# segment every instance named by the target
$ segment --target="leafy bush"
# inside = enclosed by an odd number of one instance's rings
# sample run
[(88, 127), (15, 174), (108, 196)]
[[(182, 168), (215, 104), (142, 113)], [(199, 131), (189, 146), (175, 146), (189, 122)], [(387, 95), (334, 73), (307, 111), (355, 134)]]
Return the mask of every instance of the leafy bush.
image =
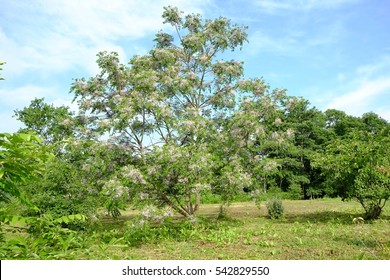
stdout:
[(292, 183), (289, 188), (287, 193), (286, 194), (286, 198), (294, 200), (298, 200), (303, 198), (303, 193), (301, 185), (296, 183)]
[(279, 219), (283, 216), (284, 212), (284, 208), (282, 202), (283, 201), (279, 198), (275, 197), (269, 200), (268, 199), (267, 206), (268, 214), (271, 219)]
[(340, 139), (331, 143), (327, 147), (327, 153), (317, 155), (315, 159), (314, 166), (323, 168), (323, 175), (326, 179), (325, 183), (332, 191), (331, 195), (337, 194), (344, 199), (356, 199), (364, 209), (365, 213), (365, 220), (378, 219), (382, 211), (390, 197), (390, 143), (387, 129), (374, 134), (361, 131), (352, 132), (349, 139)]
[(11, 197), (15, 197), (21, 199), (25, 204), (29, 204), (29, 201), (26, 196), (24, 186), (28, 183), (34, 181), (44, 170), (45, 162), (54, 155), (47, 152), (44, 147), (41, 146), (41, 139), (36, 135), (32, 133), (16, 133), (12, 134), (6, 133), (0, 133), (0, 201), (9, 202)]
[(64, 228), (62, 224), (69, 224), (76, 220), (81, 223), (86, 221), (86, 217), (82, 215), (70, 215), (55, 219), (50, 215), (43, 215), (39, 217), (29, 217), (25, 218), (21, 217), (13, 216), (12, 220), (6, 219), (4, 222), (12, 232), (12, 237), (2, 241), (0, 249), (0, 255), (1, 259), (63, 259), (65, 258), (70, 259), (75, 258), (73, 254), (68, 251), (72, 251), (85, 248), (85, 240), (80, 232)]
[[(75, 167), (72, 163), (53, 158), (46, 166), (46, 170), (42, 179), (34, 184), (29, 186), (31, 196), (31, 200), (39, 209), (41, 214), (45, 213), (50, 214), (55, 218), (69, 215), (80, 214), (88, 216), (94, 213), (96, 209), (100, 206), (98, 193), (95, 191), (84, 181), (82, 172)], [(78, 220), (73, 222), (78, 225)]]

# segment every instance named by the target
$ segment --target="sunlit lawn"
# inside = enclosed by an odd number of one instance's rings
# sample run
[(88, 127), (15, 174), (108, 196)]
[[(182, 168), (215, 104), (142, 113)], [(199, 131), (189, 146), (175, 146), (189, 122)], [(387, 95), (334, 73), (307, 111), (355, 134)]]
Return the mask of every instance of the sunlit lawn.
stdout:
[[(221, 207), (216, 204), (203, 205), (198, 216), (205, 226), (194, 229), (194, 235), (186, 238), (172, 238), (153, 240), (132, 246), (127, 246), (122, 241), (114, 242), (101, 246), (97, 243), (89, 248), (88, 252), (78, 252), (78, 258), (151, 259), (390, 259), (390, 211), (386, 208), (380, 219), (374, 222), (354, 223), (353, 218), (363, 215), (359, 204), (352, 202), (343, 202), (338, 199), (322, 199), (320, 200), (294, 201), (284, 201), (285, 215), (282, 220), (272, 220), (267, 217), (267, 211), (264, 204), (259, 210), (254, 203), (248, 202), (235, 203), (226, 208), (227, 216), (223, 219), (217, 219)], [(125, 211), (120, 220), (108, 224), (117, 231), (126, 230), (131, 230), (123, 221), (134, 219), (134, 210)], [(175, 223), (180, 223), (180, 216)]]

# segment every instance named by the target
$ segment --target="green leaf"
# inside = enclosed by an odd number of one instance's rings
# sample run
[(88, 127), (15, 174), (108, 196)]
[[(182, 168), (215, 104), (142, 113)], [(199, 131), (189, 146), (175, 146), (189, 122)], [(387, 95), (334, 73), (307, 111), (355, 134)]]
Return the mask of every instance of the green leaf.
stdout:
[(81, 214), (77, 214), (73, 216), (78, 220), (85, 221), (86, 220), (86, 216)]

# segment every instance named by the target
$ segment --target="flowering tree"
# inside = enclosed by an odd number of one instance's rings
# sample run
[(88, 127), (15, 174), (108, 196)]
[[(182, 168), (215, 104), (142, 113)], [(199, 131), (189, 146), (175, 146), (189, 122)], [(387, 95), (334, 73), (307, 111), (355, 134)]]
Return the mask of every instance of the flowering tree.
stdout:
[(184, 16), (176, 7), (165, 7), (163, 15), (164, 23), (169, 23), (177, 31), (174, 36), (161, 32), (156, 35), (156, 46), (146, 55), (133, 57), (127, 66), (120, 63), (117, 53), (99, 52), (97, 62), (101, 71), (97, 76), (89, 79), (76, 79), (71, 89), (79, 106), (88, 131), (104, 134), (108, 134), (120, 144), (129, 146), (141, 162), (135, 167), (144, 179), (127, 182), (133, 194), (139, 189), (151, 196), (156, 196), (180, 213), (186, 216), (191, 215), (199, 208), (201, 189), (208, 188), (213, 164), (210, 141), (213, 132), (218, 132), (220, 121), (232, 112), (236, 104), (237, 98), (236, 93), (239, 89), (239, 82), (243, 75), (243, 67), (241, 62), (221, 59), (220, 53), (242, 47), (247, 38), (245, 28), (231, 24), (229, 20), (222, 17), (212, 20), (203, 21), (200, 15), (193, 14)]
[(283, 121), (288, 111), (292, 109), (294, 100), (286, 96), (285, 90), (277, 89), (270, 91), (268, 86), (260, 79), (253, 80), (244, 80), (240, 82), (240, 86), (242, 99), (239, 103), (239, 107), (225, 124), (224, 132), (226, 131), (230, 144), (225, 146), (224, 153), (228, 152), (234, 155), (241, 160), (242, 164), (257, 184), (252, 184), (251, 189), (253, 191), (257, 189), (262, 192), (267, 192), (269, 188), (277, 185), (276, 180), (282, 181), (286, 179), (284, 169), (287, 169), (291, 163), (297, 161), (292, 156), (294, 149), (293, 141), (295, 136), (294, 131), (291, 127), (285, 125)]
[(235, 104), (235, 93), (236, 81), (243, 75), (242, 62), (218, 60), (218, 55), (227, 50), (232, 50), (243, 45), (247, 37), (245, 28), (233, 25), (225, 17), (203, 22), (200, 15), (188, 15), (182, 18), (182, 13), (177, 8), (165, 7), (163, 16), (164, 20), (175, 28), (179, 45), (174, 45), (174, 36), (161, 32), (156, 35), (156, 46), (146, 55), (133, 57), (127, 66), (120, 63), (117, 53), (99, 52), (97, 62), (102, 72), (91, 79), (76, 79), (72, 87), (75, 97), (91, 129), (117, 136), (119, 140), (132, 146), (135, 153), (143, 157), (153, 144), (190, 141), (202, 142), (202, 129), (206, 127), (209, 120), (233, 108)]

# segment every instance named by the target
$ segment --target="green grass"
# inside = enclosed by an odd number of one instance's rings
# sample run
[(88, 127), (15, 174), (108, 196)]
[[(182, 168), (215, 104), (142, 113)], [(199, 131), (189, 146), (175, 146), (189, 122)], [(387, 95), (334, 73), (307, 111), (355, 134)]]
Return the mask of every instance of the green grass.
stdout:
[[(179, 217), (172, 223), (168, 227), (171, 232), (164, 232), (163, 227), (152, 228), (147, 230), (148, 234), (142, 241), (134, 246), (125, 246), (125, 239), (118, 242), (121, 246), (117, 244), (112, 246), (108, 245), (105, 252), (107, 258), (130, 259), (283, 259), (390, 259), (390, 216), (387, 208), (379, 220), (357, 224), (353, 222), (354, 218), (362, 215), (359, 204), (352, 202), (343, 202), (337, 199), (324, 199), (322, 200), (296, 201), (284, 201), (285, 213), (284, 218), (280, 220), (272, 220), (267, 217), (267, 211), (264, 204), (259, 210), (253, 203), (247, 202), (235, 203), (225, 209), (226, 213), (224, 219), (218, 219), (220, 208), (218, 204), (203, 205), (198, 215), (199, 220), (198, 224), (192, 227), (182, 222)], [(134, 217), (134, 211), (128, 211), (122, 216), (121, 221), (130, 220)], [(131, 230), (126, 224), (118, 222), (116, 231)], [(101, 258), (96, 252), (90, 252), (92, 257)], [(81, 254), (82, 259), (90, 256)]]
[(360, 205), (354, 202), (343, 202), (338, 199), (323, 199), (319, 200), (295, 201), (283, 201), (285, 212), (283, 219), (273, 220), (268, 218), (265, 203), (258, 209), (253, 202), (242, 202), (234, 203), (225, 209), (224, 215), (220, 216), (220, 204), (209, 204), (203, 205), (197, 217), (199, 221), (194, 225), (180, 217), (176, 217), (168, 223), (157, 226), (132, 228), (131, 224), (136, 218), (136, 213), (133, 209), (125, 212), (118, 220), (104, 219), (101, 225), (83, 238), (79, 247), (66, 249), (66, 254), (50, 255), (50, 258), (89, 259), (226, 259), (270, 259), (289, 260), (312, 259), (316, 260), (325, 259), (390, 259), (390, 211), (387, 207), (379, 220), (361, 223), (354, 223), (352, 219), (363, 215)]

